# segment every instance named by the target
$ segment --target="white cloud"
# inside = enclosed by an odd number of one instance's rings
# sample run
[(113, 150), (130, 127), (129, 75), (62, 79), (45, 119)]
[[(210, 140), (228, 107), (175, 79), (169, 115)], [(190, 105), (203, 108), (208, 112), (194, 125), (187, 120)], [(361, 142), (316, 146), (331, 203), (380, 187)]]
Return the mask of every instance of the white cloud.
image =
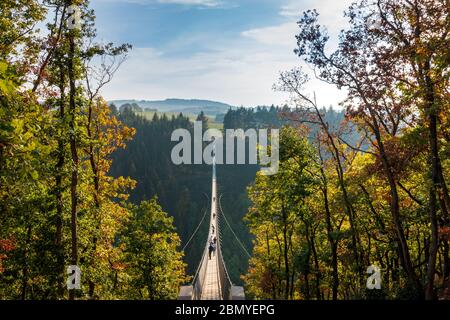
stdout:
[(282, 6), (280, 11), (279, 14), (283, 16), (292, 17), (298, 17), (302, 10), (304, 6), (304, 4), (300, 4), (299, 2), (293, 2)]
[(298, 30), (298, 27), (295, 22), (288, 22), (280, 25), (254, 29), (249, 30), (242, 32), (243, 36), (257, 41), (260, 43), (273, 46), (278, 46), (289, 47), (293, 48), (295, 44), (295, 35)]
[(292, 1), (281, 7), (279, 14), (286, 17), (298, 19), (304, 11), (311, 9), (316, 9), (319, 14), (319, 22), (325, 26), (330, 30), (332, 35), (337, 35), (340, 29), (344, 28), (347, 22), (344, 16), (344, 12), (353, 1), (354, 0), (307, 0), (303, 1), (295, 0), (290, 0)]

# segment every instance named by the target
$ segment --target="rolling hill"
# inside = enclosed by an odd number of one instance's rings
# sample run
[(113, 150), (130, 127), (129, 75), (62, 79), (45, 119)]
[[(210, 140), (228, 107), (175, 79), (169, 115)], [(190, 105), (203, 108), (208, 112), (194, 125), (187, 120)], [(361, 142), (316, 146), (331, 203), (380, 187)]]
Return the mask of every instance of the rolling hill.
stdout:
[(206, 115), (214, 117), (219, 114), (224, 114), (231, 108), (235, 108), (235, 107), (225, 103), (207, 100), (193, 99), (167, 99), (163, 100), (113, 100), (108, 103), (114, 103), (118, 107), (126, 103), (135, 103), (144, 109), (155, 109), (159, 112), (164, 112), (179, 113), (181, 112), (186, 115), (198, 115), (202, 110)]

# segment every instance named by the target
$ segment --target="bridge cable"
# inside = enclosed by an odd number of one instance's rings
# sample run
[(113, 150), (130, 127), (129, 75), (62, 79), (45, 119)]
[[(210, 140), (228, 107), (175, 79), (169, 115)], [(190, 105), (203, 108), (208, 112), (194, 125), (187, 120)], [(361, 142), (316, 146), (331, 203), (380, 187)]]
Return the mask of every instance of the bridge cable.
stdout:
[(219, 242), (220, 248), (217, 250), (220, 250), (220, 255), (221, 261), (225, 274), (226, 278), (231, 286), (233, 285), (233, 282), (232, 282), (225, 264), (224, 258), (221, 250), (222, 244), (221, 238), (222, 240), (222, 232), (220, 226), (221, 221), (220, 219), (220, 215), (217, 215), (217, 219), (218, 227), (219, 231), (218, 231), (217, 235), (219, 238)]
[[(241, 274), (244, 274), (248, 271), (241, 268), (241, 265), (238, 265), (238, 269)], [(231, 284), (233, 285), (233, 282), (232, 282), (230, 277), (226, 268), (225, 267), (225, 272)], [(221, 223), (222, 219), (221, 220), (221, 215), (216, 216), (218, 217), (217, 221), (220, 227)], [(219, 228), (219, 232), (218, 234), (219, 238), (222, 239), (222, 232), (222, 228)], [(221, 255), (222, 259), (222, 263), (225, 265), (223, 254)], [(219, 242), (222, 243), (222, 240)]]
[(208, 210), (207, 206), (204, 210), (204, 214), (202, 218), (196, 228), (191, 236), (187, 242), (184, 246), (182, 250), (183, 252), (192, 240), (198, 231), (201, 225), (205, 218), (208, 211), (207, 208)]
[(202, 258), (197, 268), (194, 276), (192, 280), (192, 284), (194, 284), (196, 282), (197, 278), (198, 275), (203, 263), (204, 258), (205, 260), (206, 252), (206, 248), (205, 248), (202, 255)]
[(219, 204), (220, 210), (225, 221), (232, 233), (242, 248), (249, 258), (251, 258), (251, 256), (241, 241), (235, 233), (229, 223), (223, 211), (221, 204), (221, 200), (223, 193), (219, 198)]

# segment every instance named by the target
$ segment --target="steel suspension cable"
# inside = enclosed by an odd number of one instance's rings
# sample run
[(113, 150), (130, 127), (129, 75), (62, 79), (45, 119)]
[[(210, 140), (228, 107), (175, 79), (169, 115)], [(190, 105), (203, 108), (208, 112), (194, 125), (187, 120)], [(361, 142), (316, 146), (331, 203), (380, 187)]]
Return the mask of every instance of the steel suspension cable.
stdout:
[(224, 219), (224, 220), (228, 226), (234, 236), (242, 248), (249, 258), (251, 258), (251, 256), (241, 241), (235, 233), (228, 221), (223, 211), (221, 204), (221, 200), (223, 193), (219, 198), (219, 204), (220, 210)]
[(193, 233), (187, 242), (184, 246), (182, 250), (183, 252), (192, 240), (198, 231), (201, 225), (205, 218), (208, 211), (206, 207), (204, 210), (204, 214), (201, 220), (197, 226)]

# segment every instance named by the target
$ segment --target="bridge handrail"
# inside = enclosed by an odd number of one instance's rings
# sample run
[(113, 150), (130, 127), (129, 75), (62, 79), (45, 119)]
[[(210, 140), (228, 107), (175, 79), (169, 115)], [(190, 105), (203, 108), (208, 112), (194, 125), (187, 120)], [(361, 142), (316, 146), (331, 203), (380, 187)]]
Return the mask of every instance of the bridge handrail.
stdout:
[[(195, 300), (200, 299), (202, 292), (202, 288), (204, 280), (206, 269), (206, 264), (207, 260), (205, 258), (207, 255), (208, 245), (206, 245), (199, 265), (192, 281), (192, 285), (194, 290), (194, 297), (193, 297)], [(196, 285), (199, 283), (199, 278), (201, 278), (200, 286)]]
[[(219, 273), (221, 284), (222, 298), (227, 301), (230, 297), (230, 290), (233, 285), (227, 269), (226, 266), (225, 262), (223, 258), (221, 247), (221, 234), (219, 234), (218, 241), (219, 246), (218, 244), (219, 269)], [(221, 215), (218, 214), (217, 217), (220, 218), (223, 216), (223, 213), (220, 202), (221, 197), (219, 197), (219, 206)], [(220, 220), (217, 221), (220, 222)]]
[(218, 262), (220, 282), (220, 287), (221, 291), (222, 299), (227, 300), (230, 298), (230, 290), (233, 285), (230, 278), (224, 261), (223, 258), (221, 250), (221, 246), (219, 244), (217, 253), (218, 255)]

